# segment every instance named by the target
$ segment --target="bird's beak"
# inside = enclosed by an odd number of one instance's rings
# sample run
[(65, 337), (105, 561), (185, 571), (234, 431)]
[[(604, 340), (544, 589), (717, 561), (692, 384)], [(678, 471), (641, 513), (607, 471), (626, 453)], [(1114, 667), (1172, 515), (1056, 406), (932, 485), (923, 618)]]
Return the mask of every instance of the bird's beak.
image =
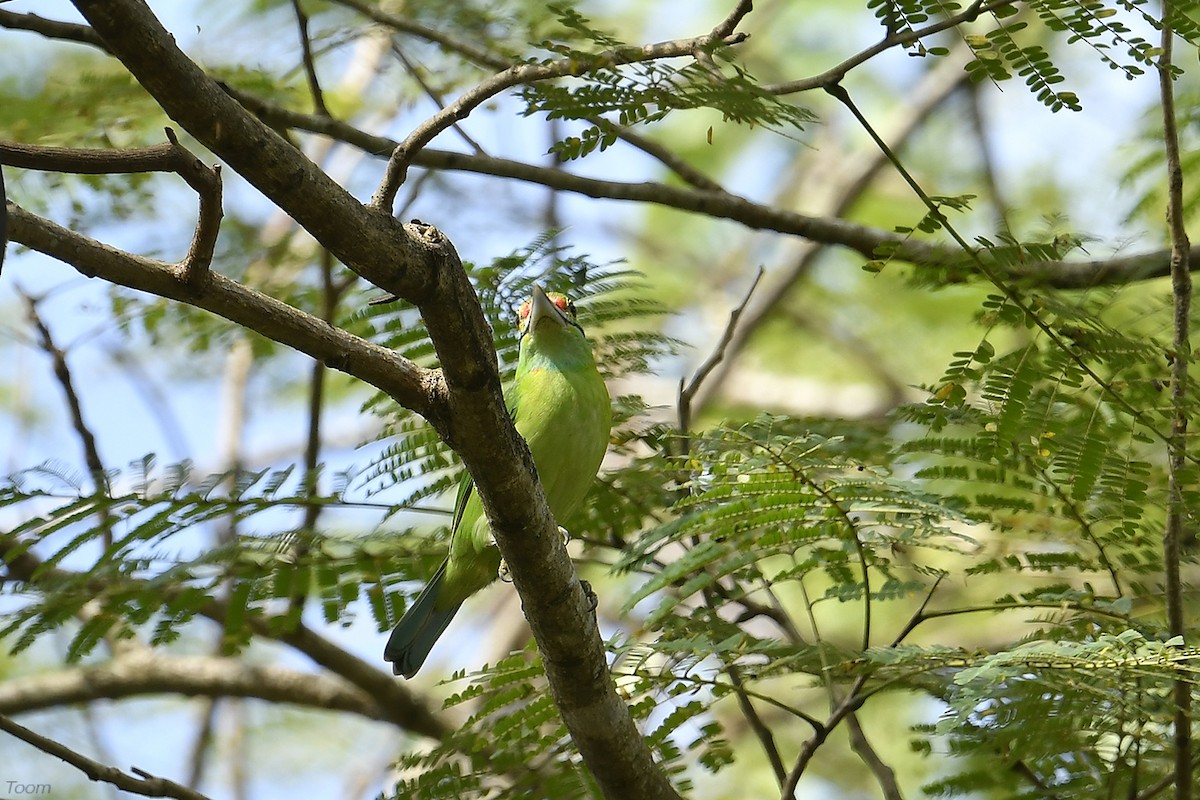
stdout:
[(534, 284), (531, 306), (526, 330), (533, 331), (542, 319), (551, 319), (560, 324), (565, 324), (562, 314), (540, 285)]

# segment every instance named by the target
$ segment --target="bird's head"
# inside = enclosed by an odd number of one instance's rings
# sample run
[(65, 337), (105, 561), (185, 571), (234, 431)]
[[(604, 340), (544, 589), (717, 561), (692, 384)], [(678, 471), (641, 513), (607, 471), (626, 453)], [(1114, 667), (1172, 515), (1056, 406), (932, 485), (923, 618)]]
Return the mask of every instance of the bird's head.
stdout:
[(531, 333), (535, 334), (540, 330), (566, 331), (573, 327), (582, 334), (582, 329), (576, 319), (576, 311), (574, 303), (565, 295), (557, 293), (547, 293), (535, 283), (531, 298), (523, 303), (518, 310), (518, 322), (520, 334), (522, 338)]

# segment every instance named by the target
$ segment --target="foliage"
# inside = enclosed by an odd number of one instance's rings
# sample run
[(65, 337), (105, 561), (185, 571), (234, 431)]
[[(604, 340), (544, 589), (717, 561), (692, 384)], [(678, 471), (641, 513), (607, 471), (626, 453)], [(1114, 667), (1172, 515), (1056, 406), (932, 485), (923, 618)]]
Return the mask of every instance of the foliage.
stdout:
[[(581, 40), (594, 49), (585, 50), (566, 42), (544, 41), (541, 45), (554, 55), (546, 61), (562, 58), (571, 59), (577, 79), (568, 83), (530, 83), (521, 88), (527, 116), (542, 112), (551, 120), (585, 120), (592, 123), (579, 134), (552, 144), (550, 151), (566, 162), (612, 146), (617, 140), (615, 123), (623, 129), (660, 122), (674, 111), (707, 108), (721, 112), (723, 121), (749, 125), (762, 125), (779, 131), (798, 130), (816, 119), (810, 111), (787, 102), (764, 90), (736, 60), (732, 47), (717, 44), (706, 50), (706, 58), (677, 67), (657, 61), (638, 61), (625, 65), (617, 64), (621, 51), (637, 51), (596, 27), (571, 7), (550, 4), (549, 9), (573, 39)], [(614, 112), (616, 119), (600, 125), (595, 119)]]
[[(610, 459), (583, 506), (566, 525), (580, 571), (594, 587), (612, 673), (646, 742), (677, 788), (698, 797), (721, 780), (786, 784), (789, 771), (819, 773), (848, 793), (894, 767), (910, 797), (1131, 797), (1171, 779), (1175, 688), (1195, 682), (1194, 625), (1177, 637), (1163, 614), (1163, 574), (1180, 566), (1162, 548), (1173, 480), (1188, 532), (1200, 513), (1200, 461), (1193, 448), (1172, 465), (1181, 420), (1198, 416), (1200, 385), (1172, 370), (1196, 357), (1172, 342), (1179, 298), (1160, 284), (1055, 291), (1033, 267), (1079, 255), (1087, 237), (1072, 232), (1041, 236), (979, 222), (976, 204), (1002, 202), (948, 157), (913, 174), (930, 206), (914, 212), (886, 185), (823, 220), (850, 239), (874, 231), (861, 206), (886, 206), (885, 242), (853, 276), (803, 264), (810, 281), (773, 287), (771, 319), (748, 334), (810, 359), (802, 335), (837, 336), (800, 296), (868, 298), (854, 308), (818, 309), (837, 321), (868, 305), (886, 336), (860, 336), (858, 353), (908, 349), (932, 299), (965, 288), (975, 319), (955, 331), (968, 343), (921, 355), (941, 376), (892, 375), (919, 398), (878, 412), (808, 415), (762, 400), (753, 407), (666, 408), (654, 378), (678, 374), (684, 344), (725, 300), (718, 293), (766, 249), (740, 241), (716, 253), (672, 228), (647, 231), (661, 251), (626, 263), (578, 255), (552, 201), (529, 244), (465, 266), (493, 332), (502, 378), (510, 380), (518, 357), (514, 312), (536, 283), (570, 295), (615, 397)], [(364, 623), (373, 635), (393, 625), (444, 551), (445, 526), (428, 521), (462, 473), (457, 457), (423, 420), (380, 391), (364, 397), (342, 384), (354, 418), (372, 421), (352, 469), (321, 465), (218, 469), (201, 476), (189, 460), (163, 465), (153, 456), (95, 475), (55, 460), (17, 470), (0, 484), (4, 576), (0, 636), (8, 652), (30, 660), (59, 633), (68, 665), (100, 663), (131, 637), (168, 653), (189, 652), (209, 621), (221, 631), (217, 653), (249, 661), (251, 642)], [(666, 131), (665, 122), (718, 118), (791, 147), (819, 116), (757, 75), (793, 77), (796, 62), (758, 65), (737, 46), (706, 43), (683, 61), (652, 59), (612, 19), (593, 21), (572, 4), (422, 0), (404, 4), (405, 20), (434, 32), (376, 31), (341, 4), (308, 3), (318, 64), (338, 63), (363, 40), (398, 58), (368, 90), (326, 86), (332, 117), (402, 116), (478, 82), (498, 58), (529, 68), (570, 60), (572, 76), (521, 85), (515, 114), (552, 123), (554, 166), (586, 157), (603, 166), (624, 133)], [(564, 727), (535, 648), (518, 643), (513, 653), (437, 684), (451, 725), (441, 739), (403, 749), (383, 789), (388, 796), (429, 798), (600, 797), (598, 785)], [(965, 12), (963, 4), (919, 0), (867, 0), (864, 21), (915, 56), (949, 57), (952, 36), (968, 49), (966, 72), (981, 90), (1019, 77), (1052, 112), (1085, 107), (1068, 85), (1066, 47), (1132, 81), (1160, 68), (1162, 16), (1142, 0), (1035, 0), (1025, 6), (995, 2), (939, 37), (921, 31)], [(312, 242), (230, 202), (212, 270), (431, 368), (439, 358), (415, 307), (402, 301), (367, 304), (374, 291)], [(40, 91), (17, 81), (0, 106), (0, 123), (17, 138), (47, 144), (128, 146), (157, 142), (165, 116), (138, 85), (98, 56), (65, 58)], [(249, 340), (271, 414), (305, 394), (318, 445), (324, 383), (279, 345), (184, 304), (106, 287), (106, 334), (163, 355), (189, 381)], [(146, 251), (159, 252), (192, 222), (161, 215), (162, 177), (22, 177), (20, 202), (86, 231), (156, 220)], [(204, 67), (231, 87), (292, 110), (313, 91), (302, 65), (277, 71), (259, 54)], [(779, 184), (774, 207), (706, 186), (692, 207), (767, 229), (777, 217), (808, 226), (808, 183)], [(1162, 121), (1146, 126), (1125, 169), (1134, 218), (1161, 217)], [(415, 161), (409, 201), (438, 226), (456, 217), (466, 190)], [(906, 245), (941, 246), (960, 227), (973, 230), (969, 253), (940, 248), (898, 287), (892, 265)], [(476, 159), (510, 176), (533, 166), (566, 183), (579, 175), (493, 158), (467, 124), (457, 131)], [(782, 367), (736, 352), (731, 329), (712, 357), (738, 378)], [(537, 205), (479, 192), (488, 218), (500, 228)], [(257, 1), (242, 22), (289, 20), (298, 5)], [(1200, 43), (1200, 30), (1182, 6), (1165, 9), (1181, 42)], [(1180, 91), (1181, 127), (1196, 127), (1200, 97)], [(625, 223), (589, 211), (575, 218), (612, 232)], [(315, 160), (327, 141), (286, 130)], [(907, 737), (913, 754), (877, 756), (875, 748)], [(659, 202), (663, 184), (621, 185)], [(1184, 574), (1194, 580), (1195, 541), (1185, 541)], [(747, 173), (782, 171), (771, 154)], [(660, 288), (693, 283), (679, 301)], [(1200, 156), (1187, 151), (1182, 166), (1190, 176)], [(1187, 211), (1200, 199), (1189, 181)]]

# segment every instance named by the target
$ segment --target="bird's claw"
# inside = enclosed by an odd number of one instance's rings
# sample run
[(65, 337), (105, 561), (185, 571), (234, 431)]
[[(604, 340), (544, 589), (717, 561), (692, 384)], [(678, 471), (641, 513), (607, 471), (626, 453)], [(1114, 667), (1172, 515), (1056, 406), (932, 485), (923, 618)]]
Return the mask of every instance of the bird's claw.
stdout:
[(598, 606), (598, 597), (588, 581), (580, 579), (580, 585), (588, 601), (589, 608), (588, 609), (589, 613), (594, 613)]
[(570, 534), (562, 525), (558, 526), (558, 531), (562, 538), (564, 546), (570, 541)]
[(512, 576), (506, 561), (502, 557), (498, 570), (498, 577), (502, 582), (509, 583), (513, 582)]

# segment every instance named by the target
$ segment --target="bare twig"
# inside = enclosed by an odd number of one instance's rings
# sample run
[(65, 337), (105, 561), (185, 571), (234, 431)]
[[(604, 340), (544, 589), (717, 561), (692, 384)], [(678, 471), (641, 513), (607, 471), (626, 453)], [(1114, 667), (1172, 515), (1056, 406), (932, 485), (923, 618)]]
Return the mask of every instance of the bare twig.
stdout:
[[(694, 402), (701, 409), (716, 396), (741, 352), (748, 346), (754, 335), (767, 321), (786, 298), (793, 295), (795, 287), (809, 275), (825, 251), (825, 244), (812, 240), (799, 243), (799, 252), (793, 256), (792, 263), (773, 275), (757, 298), (746, 309), (745, 316), (729, 346), (728, 356)], [(938, 108), (970, 79), (962, 64), (965, 45), (961, 45), (924, 75), (905, 103), (903, 116), (892, 125), (889, 137), (899, 149), (913, 136)], [(888, 162), (882, 153), (877, 152), (873, 155), (845, 159), (844, 173), (831, 181), (837, 186), (822, 213), (829, 218), (842, 218), (857, 204), (874, 183)]]
[(168, 779), (157, 777), (135, 767), (131, 768), (133, 775), (95, 761), (53, 740), (24, 727), (6, 716), (0, 714), (0, 729), (80, 770), (92, 781), (100, 781), (111, 784), (124, 791), (147, 797), (169, 797), (181, 800), (210, 800), (206, 796), (187, 787)]
[(687, 436), (690, 430), (692, 401), (706, 379), (725, 357), (726, 348), (733, 339), (742, 315), (764, 274), (764, 269), (760, 266), (754, 278), (741, 301), (731, 312), (728, 321), (721, 337), (712, 351), (702, 364), (695, 371), (687, 384), (681, 377), (677, 395), (678, 423), (681, 434)]
[(770, 727), (766, 725), (754, 707), (749, 696), (745, 690), (739, 669), (736, 664), (731, 662), (726, 665), (726, 671), (730, 678), (739, 707), (755, 735), (759, 740), (779, 786), (782, 787), (787, 777), (787, 771)]
[[(1192, 282), (1189, 261), (1190, 244), (1185, 225), (1182, 171), (1174, 92), (1175, 69), (1172, 63), (1174, 32), (1171, 15), (1177, 13), (1173, 2), (1165, 2), (1163, 6), (1161, 40), (1158, 67), (1168, 185), (1167, 219), (1171, 245), (1171, 279), (1174, 308), (1172, 350), (1169, 354), (1170, 372), (1171, 431), (1167, 441), (1168, 461), (1168, 493), (1167, 516), (1163, 540), (1166, 603), (1169, 633), (1182, 638), (1188, 629), (1181, 572), (1182, 548), (1185, 541), (1195, 539), (1195, 529), (1188, 531), (1189, 502), (1183, 494), (1191, 481), (1183, 476), (1187, 466), (1188, 390), (1189, 367), (1192, 359), (1190, 340)], [(1181, 675), (1173, 682), (1173, 698), (1175, 706), (1173, 731), (1175, 786), (1175, 800), (1189, 800), (1193, 795), (1192, 758), (1191, 681)]]
[(866, 696), (859, 693), (866, 682), (866, 676), (857, 679), (845, 697), (831, 713), (824, 723), (802, 746), (797, 758), (788, 774), (780, 796), (784, 800), (795, 800), (798, 783), (812, 758), (843, 718), (855, 711), (866, 701)]
[(390, 13), (377, 5), (360, 0), (334, 0), (339, 4), (352, 8), (367, 17), (384, 26), (437, 44), (445, 50), (459, 55), (476, 64), (495, 69), (504, 69), (511, 64), (511, 60), (496, 54), (473, 42), (447, 34), (397, 14)]
[(985, 119), (980, 84), (973, 82), (968, 82), (966, 91), (971, 120), (975, 135), (975, 145), (978, 150), (982, 176), (996, 213), (996, 224), (1000, 230), (1008, 231), (1010, 211), (998, 177), (999, 172), (991, 143), (992, 132)]
[[(440, 109), (444, 109), (447, 104), (441, 93), (437, 92), (424, 78), (421, 74), (418, 65), (412, 62), (397, 44), (392, 44), (392, 51), (408, 73), (430, 100)], [(485, 151), (465, 130), (459, 123), (455, 122), (451, 126), (463, 141), (478, 155), (485, 155)]]
[(329, 116), (329, 114), (316, 70), (309, 30), (309, 18), (304, 11), (300, 0), (291, 0), (292, 7), (296, 18), (302, 52), (302, 60), (312, 98), (315, 113), (324, 116)]
[[(23, 291), (17, 290), (25, 303), (28, 319), (37, 332), (41, 348), (50, 358), (53, 365), (53, 372), (66, 400), (73, 427), (81, 443), (85, 462), (97, 493), (106, 496), (110, 493), (108, 475), (100, 455), (94, 434), (84, 418), (81, 401), (76, 389), (65, 353), (55, 342), (48, 327), (39, 313), (36, 300)], [(100, 504), (99, 514), (105, 546), (112, 546), (112, 518), (107, 505)]]
[(602, 117), (588, 117), (587, 121), (601, 130), (616, 136), (635, 148), (663, 164), (681, 180), (700, 191), (711, 192), (725, 192), (721, 185), (687, 162), (680, 156), (668, 148), (656, 142), (608, 120)]
[(104, 43), (97, 33), (89, 26), (75, 23), (70, 23), (47, 19), (31, 13), (18, 13), (0, 9), (0, 27), (12, 29), (26, 30), (40, 34), (45, 37), (91, 45), (95, 47), (104, 48)]

